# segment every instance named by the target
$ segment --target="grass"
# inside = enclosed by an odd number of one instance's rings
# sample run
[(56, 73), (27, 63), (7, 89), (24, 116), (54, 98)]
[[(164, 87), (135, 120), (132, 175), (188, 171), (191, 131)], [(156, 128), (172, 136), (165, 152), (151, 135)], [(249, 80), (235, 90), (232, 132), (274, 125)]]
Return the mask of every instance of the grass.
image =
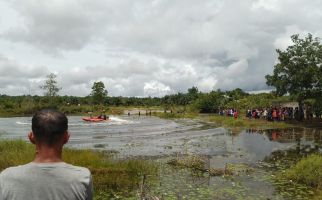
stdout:
[(311, 199), (322, 199), (322, 154), (312, 154), (303, 158), (294, 164), (289, 167), (283, 167), (277, 171), (276, 176), (274, 176), (275, 184), (280, 194), (284, 197), (289, 199), (295, 196), (300, 196), (305, 197)]
[(194, 155), (190, 155), (188, 156), (183, 156), (181, 157), (177, 156), (176, 158), (169, 160), (171, 161), (166, 162), (170, 165), (183, 168), (189, 168), (194, 170), (205, 171), (205, 159), (204, 159), (200, 156)]
[(322, 190), (322, 155), (316, 154), (314, 154), (302, 159), (294, 166), (287, 170), (286, 169), (285, 175), (284, 173), (285, 178), (289, 179), (298, 183), (304, 184), (308, 186)]
[(225, 168), (209, 168), (209, 170), (206, 166), (206, 160), (207, 158), (197, 155), (186, 155), (184, 156), (178, 156), (175, 158), (167, 162), (169, 165), (182, 168), (186, 168), (191, 169), (195, 171), (199, 171), (205, 173), (207, 172), (210, 176), (229, 176), (234, 175), (235, 172), (237, 172), (235, 165), (229, 164), (226, 165)]
[[(94, 187), (95, 199), (109, 199), (117, 196), (127, 197), (136, 196), (136, 193), (139, 188), (142, 176), (151, 175), (156, 175), (158, 171), (158, 166), (154, 163), (152, 161), (139, 159), (121, 160), (115, 160), (107, 153), (89, 150), (68, 149), (64, 149), (63, 154), (63, 160), (68, 163), (89, 168), (92, 174)], [(34, 146), (22, 140), (2, 140), (0, 143), (0, 171), (8, 167), (25, 164), (32, 161), (34, 157)]]
[(198, 115), (198, 113), (176, 113), (172, 112), (174, 113), (166, 112), (168, 113), (160, 112), (156, 112), (154, 113), (153, 114), (153, 115), (164, 119), (169, 119), (186, 118), (191, 118), (189, 119), (196, 118)]

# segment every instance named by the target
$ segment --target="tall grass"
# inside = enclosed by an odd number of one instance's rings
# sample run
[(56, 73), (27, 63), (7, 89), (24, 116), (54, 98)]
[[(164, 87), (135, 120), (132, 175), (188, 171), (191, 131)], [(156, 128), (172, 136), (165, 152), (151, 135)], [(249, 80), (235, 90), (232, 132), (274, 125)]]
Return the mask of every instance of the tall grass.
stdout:
[(165, 119), (169, 119), (184, 118), (196, 118), (198, 115), (198, 113), (173, 113), (175, 112), (171, 113), (167, 112), (168, 113), (160, 112), (156, 112), (152, 114), (154, 115), (161, 118)]
[(301, 160), (294, 166), (287, 170), (286, 171), (284, 175), (287, 179), (289, 179), (298, 183), (301, 183), (314, 188), (321, 189), (322, 191), (322, 155), (316, 154), (315, 155), (311, 155)]
[[(68, 163), (89, 168), (92, 174), (93, 178), (95, 197), (95, 199), (108, 199), (112, 198), (116, 195), (127, 196), (135, 196), (139, 186), (142, 176), (149, 175), (156, 175), (159, 167), (151, 161), (139, 159), (119, 160), (114, 159), (107, 153), (89, 150), (69, 149), (67, 148), (63, 150), (63, 160)], [(0, 140), (0, 171), (8, 167), (25, 164), (32, 161), (34, 157), (34, 146), (22, 140)]]

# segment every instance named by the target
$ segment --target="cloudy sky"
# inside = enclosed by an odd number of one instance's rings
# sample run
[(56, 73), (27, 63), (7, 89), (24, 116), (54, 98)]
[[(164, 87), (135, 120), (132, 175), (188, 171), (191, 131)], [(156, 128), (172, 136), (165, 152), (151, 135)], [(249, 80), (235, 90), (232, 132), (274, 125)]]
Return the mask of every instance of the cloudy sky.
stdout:
[(179, 92), (183, 92), (194, 85), (204, 92), (218, 89), (229, 90), (239, 87), (246, 91), (263, 90), (267, 89), (264, 76), (272, 72), (276, 57), (275, 49), (282, 49), (290, 45), (290, 36), (296, 33), (304, 35), (310, 32), (315, 37), (322, 37), (322, 0), (316, 0), (188, 0), (36, 0), (0, 0), (0, 94), (16, 95), (31, 94), (43, 94), (39, 87), (43, 83), (46, 75), (52, 72), (56, 74), (61, 90), (60, 95), (85, 96), (89, 94), (94, 81), (104, 81), (110, 96), (159, 96)]

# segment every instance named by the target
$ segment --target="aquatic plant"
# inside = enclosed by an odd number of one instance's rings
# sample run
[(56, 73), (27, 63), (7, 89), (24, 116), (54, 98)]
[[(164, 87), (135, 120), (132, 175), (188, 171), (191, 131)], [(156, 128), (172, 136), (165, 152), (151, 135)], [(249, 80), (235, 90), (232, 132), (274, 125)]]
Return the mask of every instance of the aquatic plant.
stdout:
[(322, 155), (318, 154), (313, 154), (299, 161), (296, 165), (285, 171), (284, 176), (288, 179), (297, 182), (297, 183), (301, 183), (314, 188), (321, 189), (322, 189)]
[(191, 112), (179, 113), (173, 113), (175, 112), (171, 113), (167, 112), (166, 113), (162, 112), (156, 112), (152, 114), (154, 115), (161, 118), (165, 119), (169, 119), (184, 118), (194, 118), (198, 117), (198, 113)]
[(190, 155), (186, 156), (177, 156), (176, 158), (172, 159), (166, 163), (170, 164), (169, 165), (180, 167), (193, 169), (196, 170), (205, 171), (205, 161), (201, 156), (195, 155)]

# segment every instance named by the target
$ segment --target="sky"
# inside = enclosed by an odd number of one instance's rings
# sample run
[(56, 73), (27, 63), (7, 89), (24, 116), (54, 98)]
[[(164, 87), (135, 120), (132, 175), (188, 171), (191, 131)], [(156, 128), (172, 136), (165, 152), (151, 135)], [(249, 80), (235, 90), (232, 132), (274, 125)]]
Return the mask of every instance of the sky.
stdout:
[(316, 0), (201, 0), (67, 0), (0, 0), (0, 94), (15, 95), (42, 95), (44, 91), (40, 89), (49, 73), (56, 73), (59, 87), (61, 87), (60, 95), (86, 96), (90, 94), (93, 83), (97, 81), (103, 81), (110, 96), (162, 96), (179, 92), (185, 92), (194, 85), (203, 93), (218, 89), (229, 90), (240, 88), (246, 91), (260, 91), (270, 89), (266, 84), (265, 75), (271, 74), (277, 61), (276, 49), (284, 49), (291, 44), (290, 35), (299, 34), (303, 37), (310, 33), (315, 37), (322, 37), (322, 0)]

